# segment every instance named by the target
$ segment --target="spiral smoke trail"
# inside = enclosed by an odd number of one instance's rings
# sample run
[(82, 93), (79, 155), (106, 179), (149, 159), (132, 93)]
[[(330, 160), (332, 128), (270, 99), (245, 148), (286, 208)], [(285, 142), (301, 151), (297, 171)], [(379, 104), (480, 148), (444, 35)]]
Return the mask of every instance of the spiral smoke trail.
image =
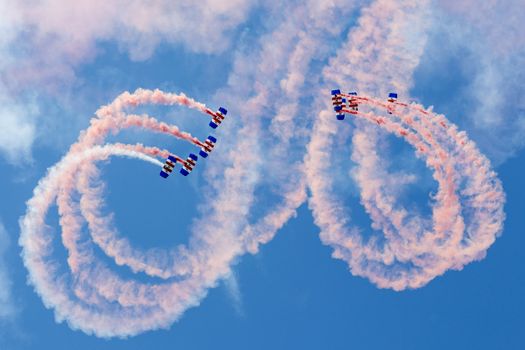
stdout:
[[(372, 228), (382, 231), (383, 237), (375, 236), (365, 239), (357, 228), (352, 226), (344, 206), (337, 198), (337, 191), (331, 178), (323, 175), (327, 156), (331, 151), (320, 140), (323, 134), (317, 128), (317, 137), (310, 145), (307, 175), (312, 193), (310, 203), (316, 223), (320, 226), (322, 242), (334, 248), (333, 256), (347, 262), (353, 274), (366, 277), (380, 287), (398, 290), (421, 287), (437, 276), (449, 269), (460, 269), (469, 262), (483, 258), (488, 248), (502, 231), (504, 218), (503, 207), (505, 199), (501, 184), (488, 161), (468, 138), (465, 132), (461, 132), (443, 116), (426, 109), (417, 104), (395, 103), (391, 105), (369, 97), (359, 97), (360, 112), (354, 118), (365, 120), (403, 139), (414, 148), (417, 156), (425, 161), (439, 187), (433, 198), (431, 219), (420, 217), (399, 204), (398, 192), (389, 190), (389, 182), (381, 168), (374, 139), (362, 133), (354, 134), (352, 158), (358, 165), (353, 172), (354, 178), (361, 189), (361, 202), (372, 221)], [(326, 125), (331, 124), (335, 128), (335, 119), (332, 113), (320, 113)]]
[[(167, 134), (197, 144), (198, 140), (188, 133), (180, 131), (176, 126), (166, 124), (146, 115), (127, 114), (126, 109), (144, 104), (183, 105), (206, 113), (206, 107), (186, 96), (139, 89), (133, 94), (123, 93), (112, 103), (99, 109), (89, 128), (82, 133), (78, 140), (58, 163), (52, 167), (34, 190), (34, 196), (27, 202), (27, 212), (21, 220), (21, 232), (20, 243), (23, 248), (22, 256), (29, 273), (29, 279), (48, 308), (55, 308), (57, 320), (67, 320), (72, 327), (101, 336), (128, 336), (147, 330), (162, 327), (167, 327), (189, 307), (197, 304), (207, 289), (228, 272), (230, 261), (227, 254), (233, 245), (224, 242), (220, 244), (214, 237), (208, 236), (209, 241), (194, 236), (188, 246), (180, 246), (170, 250), (141, 251), (134, 248), (126, 238), (120, 237), (112, 229), (110, 216), (104, 216), (98, 211), (103, 207), (102, 190), (100, 183), (97, 162), (113, 156), (122, 156), (146, 161), (158, 165), (163, 164), (154, 157), (167, 157), (167, 151), (141, 145), (104, 144), (105, 137), (131, 127)], [(62, 231), (62, 241), (68, 253), (67, 261), (69, 276), (65, 277), (59, 272), (58, 263), (54, 260), (51, 243), (53, 239), (45, 221), (49, 209), (55, 202), (58, 206), (59, 220)], [(149, 276), (161, 278), (164, 282), (146, 283), (121, 277), (93, 253), (93, 246), (87, 245), (82, 228), (86, 223), (89, 229), (90, 240), (119, 265), (127, 266), (134, 272), (143, 272)]]

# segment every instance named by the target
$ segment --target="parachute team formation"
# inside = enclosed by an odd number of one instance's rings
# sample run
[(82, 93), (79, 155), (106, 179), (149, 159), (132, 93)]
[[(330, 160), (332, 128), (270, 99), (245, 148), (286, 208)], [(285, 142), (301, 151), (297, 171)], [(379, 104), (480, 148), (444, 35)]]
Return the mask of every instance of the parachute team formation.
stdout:
[[(104, 206), (103, 194), (97, 162), (116, 156), (142, 160), (162, 167), (160, 176), (166, 178), (178, 163), (182, 164), (181, 174), (187, 176), (196, 166), (197, 156), (192, 153), (185, 160), (165, 150), (140, 144), (107, 143), (105, 138), (129, 128), (169, 135), (188, 142), (200, 148), (199, 156), (207, 158), (218, 140), (211, 135), (203, 142), (174, 125), (166, 124), (148, 115), (132, 113), (132, 109), (144, 105), (181, 105), (212, 116), (211, 127), (215, 128), (223, 121), (227, 111), (221, 107), (218, 112), (213, 112), (204, 105), (182, 94), (173, 94), (160, 91), (139, 89), (133, 93), (124, 92), (110, 104), (99, 109), (86, 130), (81, 133), (79, 139), (59, 162), (49, 169), (47, 175), (39, 181), (33, 196), (27, 203), (27, 212), (20, 222), (21, 230), (20, 241), (24, 263), (29, 272), (29, 279), (47, 307), (55, 309), (57, 320), (67, 320), (72, 327), (104, 337), (133, 335), (148, 330), (169, 326), (209, 288), (224, 275), (225, 267), (218, 264), (212, 265), (214, 251), (190, 241), (189, 245), (165, 249), (141, 250), (115, 230), (111, 215), (101, 213)], [(53, 256), (53, 234), (46, 224), (47, 213), (55, 202), (58, 208), (62, 239), (68, 254), (65, 264), (70, 274), (66, 279), (62, 272), (56, 269), (57, 263)], [(144, 283), (137, 279), (123, 277), (93, 252), (95, 245), (119, 266), (127, 266), (131, 271), (164, 280), (156, 283)], [(167, 159), (163, 165), (157, 158)]]
[[(387, 132), (402, 138), (414, 148), (418, 157), (424, 160), (438, 184), (438, 191), (431, 196), (432, 217), (425, 218), (399, 204), (399, 192), (389, 190), (388, 182), (374, 180), (383, 172), (372, 140), (378, 136), (373, 133), (356, 130), (353, 139), (352, 159), (359, 165), (351, 172), (361, 191), (361, 201), (372, 221), (372, 227), (382, 232), (383, 238), (364, 239), (356, 228), (350, 225), (344, 206), (338, 199), (338, 192), (330, 176), (326, 176), (323, 181), (316, 181), (325, 171), (319, 164), (324, 154), (331, 152), (329, 147), (318, 147), (313, 154), (321, 158), (311, 157), (307, 172), (311, 193), (310, 203), (316, 223), (321, 227), (321, 241), (334, 248), (334, 256), (347, 262), (353, 274), (368, 278), (380, 287), (398, 290), (421, 287), (449, 269), (460, 269), (470, 262), (482, 259), (503, 228), (505, 195), (501, 184), (489, 161), (468, 138), (465, 132), (459, 130), (444, 117), (418, 104), (399, 102), (396, 93), (390, 93), (386, 102), (365, 96), (359, 96), (354, 92), (345, 95), (339, 90), (331, 90), (332, 104), (338, 120), (343, 120), (346, 113), (380, 127)], [(316, 133), (311, 143), (317, 145), (324, 145), (319, 138), (322, 133)]]
[[(203, 142), (173, 125), (169, 125), (149, 116), (130, 114), (127, 110), (140, 105), (150, 104), (187, 106), (213, 118), (208, 125), (215, 130), (222, 122), (228, 112), (222, 107), (216, 112), (183, 95), (140, 89), (133, 93), (123, 93), (112, 103), (99, 109), (89, 128), (82, 133), (79, 139), (39, 183), (21, 221), (21, 235), (22, 255), (32, 283), (48, 307), (54, 307), (58, 320), (66, 319), (74, 327), (100, 336), (131, 335), (159, 327), (168, 327), (222, 278), (237, 256), (248, 251), (240, 249), (226, 260), (222, 251), (226, 245), (194, 246), (190, 244), (165, 250), (159, 258), (159, 250), (142, 252), (114, 230), (110, 216), (104, 216), (99, 208), (104, 206), (96, 163), (115, 155), (139, 159), (161, 166), (160, 176), (166, 179), (178, 163), (182, 165), (180, 172), (185, 177), (194, 170), (199, 157), (191, 152), (186, 160), (165, 150), (138, 144), (105, 143), (106, 135), (132, 127), (170, 135), (187, 141), (200, 148), (199, 156), (206, 159), (214, 149), (217, 139), (211, 135)], [(349, 265), (353, 274), (366, 277), (381, 287), (398, 290), (420, 287), (449, 269), (459, 269), (466, 263), (482, 258), (502, 228), (504, 195), (500, 184), (488, 161), (468, 138), (445, 118), (419, 105), (397, 102), (397, 93), (390, 93), (386, 102), (359, 95), (355, 91), (345, 94), (338, 90), (331, 90), (332, 104), (338, 120), (344, 120), (346, 114), (368, 121), (406, 140), (426, 162), (439, 185), (431, 220), (415, 218), (405, 209), (396, 207), (391, 196), (366, 181), (375, 169), (364, 166), (358, 169), (356, 182), (363, 188), (362, 201), (374, 224), (384, 232), (385, 244), (364, 240), (354, 228), (345, 226), (350, 222), (343, 216), (324, 170), (324, 152), (318, 160), (310, 148), (311, 162), (304, 175), (311, 190), (311, 206), (316, 223), (321, 229), (321, 241), (335, 249), (334, 257), (345, 260)], [(68, 252), (69, 279), (64, 279), (54, 266), (51, 231), (45, 229), (47, 213), (54, 202), (58, 207), (63, 242)], [(85, 246), (84, 223), (90, 231), (91, 241), (118, 264), (127, 266), (133, 271), (164, 279), (164, 283), (147, 283), (121, 276)], [(357, 139), (355, 157), (365, 157), (367, 153), (366, 139)], [(372, 109), (384, 110), (387, 114), (373, 114)], [(163, 165), (155, 157), (167, 159)], [(398, 264), (411, 267), (399, 269)]]
[[(190, 174), (196, 165), (198, 158), (194, 153), (190, 153), (186, 160), (184, 160), (176, 155), (170, 154), (164, 164), (160, 172), (160, 176), (166, 179), (174, 169), (176, 163), (182, 164), (182, 168), (180, 170), (180, 174), (186, 176)], [(198, 140), (194, 140), (194, 144), (201, 148), (199, 154), (202, 158), (207, 158), (214, 148), (217, 140), (214, 136), (210, 135), (204, 142)], [(218, 127), (224, 119), (227, 112), (226, 108), (220, 107), (216, 113), (206, 108), (206, 113), (212, 116), (212, 119), (208, 125), (214, 129)]]
[[(336, 113), (337, 120), (345, 120), (345, 113), (353, 114), (357, 114), (359, 105), (359, 99), (357, 94), (358, 93), (354, 91), (347, 94), (342, 94), (340, 89), (335, 89), (331, 91), (333, 108)], [(390, 104), (387, 110), (389, 114), (392, 114), (392, 108), (393, 104), (397, 101), (398, 94), (394, 92), (390, 92), (387, 100)]]

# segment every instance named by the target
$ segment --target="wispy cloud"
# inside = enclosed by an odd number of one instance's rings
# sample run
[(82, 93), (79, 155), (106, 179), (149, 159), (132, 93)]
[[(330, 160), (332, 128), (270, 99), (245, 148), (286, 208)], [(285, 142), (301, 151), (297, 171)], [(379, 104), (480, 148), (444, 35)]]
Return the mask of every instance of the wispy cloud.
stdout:
[(232, 269), (231, 273), (226, 276), (224, 281), (228, 295), (231, 298), (235, 312), (240, 316), (244, 316), (244, 310), (243, 305), (242, 294), (240, 289), (239, 280), (236, 272)]
[(156, 1), (152, 2), (119, 0), (115, 1), (72, 1), (49, 0), (34, 2), (13, 2), (2, 0), (4, 30), (10, 33), (6, 45), (9, 49), (10, 63), (2, 75), (10, 88), (22, 87), (35, 84), (51, 87), (74, 78), (76, 65), (92, 60), (100, 51), (98, 44), (102, 42), (115, 42), (134, 60), (143, 60), (149, 58), (160, 43), (179, 44), (194, 52), (213, 53), (222, 52), (228, 48), (231, 32), (246, 19), (256, 1), (242, 0), (225, 1), (209, 0), (190, 2)]
[(0, 23), (0, 153), (11, 163), (19, 164), (27, 162), (31, 157), (31, 148), (35, 138), (35, 128), (34, 119), (36, 110), (36, 106), (29, 100), (22, 100), (10, 92), (6, 85), (4, 74), (10, 65), (16, 63), (10, 53), (10, 46), (17, 34), (17, 30), (15, 22), (16, 18), (13, 8), (13, 4), (0, 0), (0, 12), (3, 14)]
[(32, 159), (31, 151), (33, 143), (35, 139), (36, 133), (35, 119), (36, 109), (36, 105), (25, 105), (14, 103), (13, 100), (1, 95), (3, 90), (0, 86), (0, 151), (7, 160), (13, 164), (21, 164), (30, 162)]
[(474, 27), (472, 29), (478, 30), (478, 40), (484, 40), (491, 48), (490, 53), (502, 56), (522, 51), (523, 52), (525, 45), (525, 25), (522, 19), (525, 15), (525, 8), (522, 1), (518, 0), (507, 0), (503, 2), (495, 0), (481, 2), (474, 0), (465, 0), (461, 1), (447, 0), (441, 0), (436, 3), (441, 5), (448, 13), (460, 16), (466, 23), (463, 24)]
[[(433, 29), (438, 34), (433, 37), (438, 38), (428, 44), (439, 48), (435, 51), (446, 55), (452, 49), (460, 49), (470, 53), (462, 58), (467, 61), (463, 66), (465, 76), (471, 82), (461, 93), (465, 95), (461, 100), (470, 102), (467, 107), (465, 116), (468, 121), (470, 131), (482, 148), (496, 163), (500, 163), (511, 157), (525, 146), (523, 135), (525, 131), (525, 83), (525, 25), (522, 19), (525, 17), (525, 8), (522, 1), (517, 0), (501, 1), (480, 1), (469, 0), (461, 1), (441, 0), (436, 8)], [(442, 37), (449, 38), (456, 48), (442, 48)]]

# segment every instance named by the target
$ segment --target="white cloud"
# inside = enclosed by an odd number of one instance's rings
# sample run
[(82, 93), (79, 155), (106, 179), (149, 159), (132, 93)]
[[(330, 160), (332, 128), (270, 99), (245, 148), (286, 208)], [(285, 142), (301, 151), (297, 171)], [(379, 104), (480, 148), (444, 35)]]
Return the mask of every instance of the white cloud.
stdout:
[(31, 148), (35, 138), (35, 125), (32, 116), (33, 112), (29, 109), (20, 105), (14, 104), (10, 101), (0, 96), (0, 152), (10, 163), (17, 164), (26, 163), (31, 160)]
[[(463, 1), (441, 0), (440, 5), (445, 12), (443, 17), (436, 21), (436, 30), (449, 37), (457, 46), (472, 52), (464, 58), (468, 63), (464, 65), (464, 73), (471, 82), (464, 92), (465, 101), (472, 101), (471, 112), (468, 116), (471, 127), (468, 131), (494, 162), (501, 163), (524, 147), (523, 127), (525, 116), (525, 104), (523, 97), (525, 90), (525, 25), (522, 19), (525, 17), (525, 8), (521, 0), (497, 1), (481, 1), (467, 0)], [(432, 44), (442, 48), (442, 40), (440, 39)], [(446, 52), (446, 47), (439, 52)]]
[(525, 16), (525, 7), (522, 0), (509, 0), (501, 1), (493, 0), (489, 1), (467, 0), (458, 1), (452, 0), (441, 0), (440, 3), (443, 8), (451, 14), (460, 16), (465, 22), (466, 26), (473, 26), (486, 41), (490, 44), (491, 52), (499, 55), (503, 55), (521, 50), (525, 47), (525, 23), (522, 21)]
[(98, 0), (65, 1), (60, 0), (27, 1), (12, 3), (8, 7), (5, 0), (0, 0), (0, 8), (7, 8), (5, 30), (10, 32), (11, 47), (9, 53), (16, 58), (3, 75), (10, 88), (24, 87), (36, 82), (56, 88), (60, 82), (74, 79), (76, 65), (92, 60), (98, 54), (96, 45), (102, 42), (116, 42), (123, 51), (127, 51), (132, 60), (143, 60), (150, 57), (159, 43), (182, 44), (191, 52), (214, 53), (227, 49), (231, 32), (246, 19), (254, 2), (250, 0), (231, 0), (227, 1), (207, 0), (194, 2), (161, 0), (152, 2), (119, 0), (112, 1)]

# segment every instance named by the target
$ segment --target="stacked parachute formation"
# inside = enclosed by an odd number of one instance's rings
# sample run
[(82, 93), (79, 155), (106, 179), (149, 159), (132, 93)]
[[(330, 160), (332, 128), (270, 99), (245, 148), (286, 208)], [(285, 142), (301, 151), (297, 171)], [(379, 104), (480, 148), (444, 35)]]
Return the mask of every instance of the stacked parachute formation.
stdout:
[[(176, 163), (182, 164), (182, 169), (181, 167), (180, 172), (184, 177), (190, 174), (196, 165), (198, 158), (194, 153), (190, 153), (186, 160), (172, 154), (169, 155), (164, 164), (160, 172), (160, 176), (166, 179), (174, 169)], [(214, 148), (217, 140), (214, 136), (210, 135), (204, 142), (202, 142), (195, 138), (190, 141), (200, 148), (199, 155), (204, 158), (207, 158)], [(214, 112), (206, 108), (205, 112), (213, 117), (209, 124), (214, 130), (221, 123), (227, 113), (227, 109), (220, 107), (218, 111)]]
[(339, 201), (331, 179), (325, 176), (322, 182), (317, 180), (325, 170), (315, 165), (322, 162), (318, 158), (331, 151), (318, 146), (324, 144), (314, 136), (311, 147), (307, 173), (312, 193), (310, 203), (316, 223), (320, 226), (322, 242), (334, 248), (334, 256), (347, 262), (353, 274), (366, 277), (380, 287), (398, 290), (421, 287), (449, 269), (460, 269), (469, 262), (483, 258), (490, 247), (502, 230), (504, 218), (503, 208), (505, 197), (500, 181), (492, 170), (488, 159), (483, 156), (464, 132), (460, 131), (443, 116), (414, 103), (398, 102), (396, 93), (390, 93), (386, 102), (354, 93), (345, 94), (332, 89), (332, 102), (338, 124), (348, 114), (377, 126), (390, 133), (402, 138), (414, 148), (417, 156), (424, 160), (438, 184), (438, 190), (432, 197), (432, 214), (430, 218), (421, 217), (403, 207), (397, 200), (397, 191), (388, 188), (388, 179), (377, 175), (382, 166), (370, 138), (376, 137), (363, 132), (353, 136), (354, 150), (351, 158), (358, 164), (353, 176), (361, 189), (361, 202), (371, 218), (373, 228), (383, 232), (383, 237), (373, 236), (367, 240), (361, 235), (358, 228), (350, 226), (344, 205)]
[[(191, 241), (187, 246), (181, 245), (171, 249), (154, 249), (143, 251), (132, 246), (130, 242), (115, 231), (111, 215), (101, 213), (103, 191), (96, 162), (114, 156), (122, 156), (146, 161), (163, 167), (162, 171), (169, 174), (177, 162), (183, 165), (181, 173), (186, 176), (195, 165), (196, 156), (184, 160), (164, 150), (139, 144), (105, 143), (106, 137), (130, 127), (170, 135), (187, 141), (201, 148), (200, 155), (206, 158), (217, 140), (211, 135), (204, 143), (176, 126), (161, 122), (150, 116), (128, 113), (128, 109), (148, 104), (167, 105), (182, 105), (212, 116), (211, 126), (216, 127), (224, 118), (225, 108), (216, 113), (185, 95), (140, 89), (133, 93), (123, 93), (110, 104), (99, 109), (90, 124), (61, 160), (51, 168), (35, 189), (33, 197), (28, 201), (26, 214), (20, 219), (22, 256), (29, 273), (29, 280), (43, 300), (46, 307), (55, 309), (57, 321), (67, 320), (71, 327), (101, 336), (126, 336), (161, 327), (166, 328), (188, 308), (197, 304), (206, 292), (227, 270), (215, 262), (222, 253)], [(63, 244), (67, 252), (67, 264), (60, 264), (53, 255), (53, 232), (46, 224), (46, 215), (55, 202), (58, 209)], [(95, 253), (95, 245), (117, 265), (125, 266), (135, 273), (142, 273), (153, 278), (153, 282), (146, 283), (137, 278), (124, 278)], [(157, 158), (168, 158), (164, 165)]]

